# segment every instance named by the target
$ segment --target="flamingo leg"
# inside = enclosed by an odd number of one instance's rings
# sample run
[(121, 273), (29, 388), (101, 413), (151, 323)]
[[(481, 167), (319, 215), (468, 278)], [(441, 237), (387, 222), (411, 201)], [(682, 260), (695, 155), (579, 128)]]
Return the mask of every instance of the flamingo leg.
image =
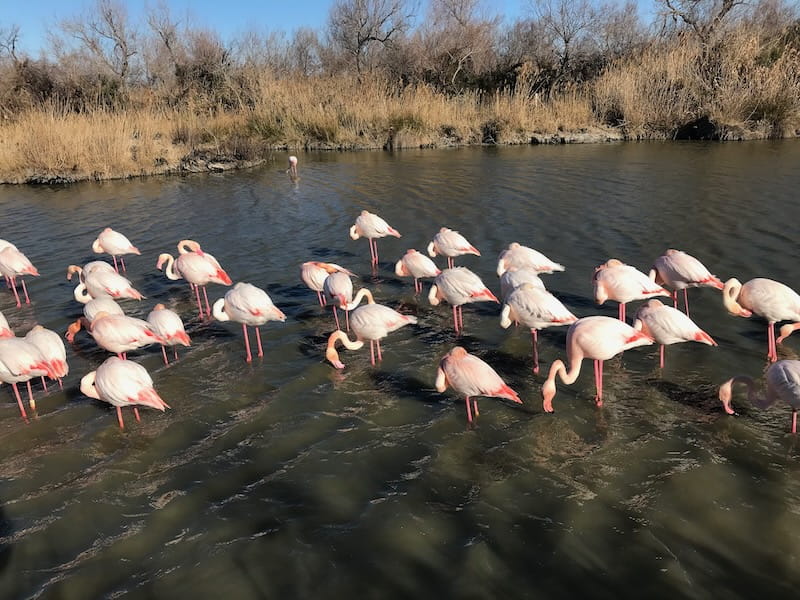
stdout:
[(62, 378), (59, 377), (58, 380), (59, 387), (62, 391), (63, 389), (63, 385)]
[(777, 361), (777, 356), (775, 339), (774, 330), (774, 323), (768, 323), (768, 359), (772, 362)]
[(29, 400), (29, 405), (31, 409), (31, 410), (35, 411), (36, 409), (36, 404), (33, 396), (31, 384), (29, 379), (26, 383), (28, 392)]
[(176, 347), (172, 350), (174, 350), (174, 359), (177, 360), (178, 360), (179, 356), (178, 355), (177, 347)]
[(458, 306), (457, 308), (459, 323), (459, 331), (463, 333), (463, 306)]
[(418, 279), (416, 277), (414, 280), (415, 291), (415, 295), (417, 295), (421, 293), (421, 289), (420, 288), (421, 286)]
[(119, 270), (117, 260), (115, 255), (112, 255), (112, 257), (114, 265), (115, 272), (119, 273)]
[(12, 287), (11, 285), (16, 301), (16, 306), (17, 308), (21, 307), (21, 304), (19, 296), (16, 287), (16, 282), (15, 277), (11, 277)]
[(116, 407), (118, 419), (118, 422), (121, 429), (124, 429), (124, 423), (121, 410), (121, 407), (117, 406), (119, 407)]
[(626, 307), (625, 303), (620, 303), (619, 306), (619, 320), (623, 322), (626, 322)]
[(162, 344), (162, 354), (164, 361), (165, 365), (168, 365), (169, 363), (165, 348), (164, 344), (163, 346)]
[(349, 310), (345, 309), (344, 310), (346, 318), (346, 329), (348, 333), (350, 331), (349, 320)]
[(43, 387), (43, 389), (46, 393), (48, 390), (45, 378), (44, 376), (41, 376), (41, 380)]
[(242, 323), (243, 330), (246, 348), (246, 362), (251, 362), (252, 358), (246, 324)]
[(457, 335), (459, 332), (458, 319), (457, 306), (452, 306), (454, 322), (454, 328)]
[(538, 352), (538, 333), (536, 329), (531, 329), (532, 338), (533, 356), (533, 360), (534, 364), (533, 371), (537, 375), (539, 371)]
[(210, 320), (211, 316), (211, 310), (207, 293), (207, 289), (206, 286), (203, 286), (203, 292), (205, 301), (206, 309), (206, 315)]
[(453, 257), (448, 256), (447, 261), (448, 266), (449, 268), (453, 268), (454, 266), (454, 261)]
[(603, 360), (594, 360), (595, 377), (596, 387), (596, 403), (597, 407), (602, 406), (603, 368)]
[(477, 417), (479, 416), (478, 406), (477, 399), (473, 399), (473, 408), (474, 416)]
[(322, 293), (319, 291), (317, 291), (318, 299), (320, 306), (325, 306), (325, 303), (323, 299)]
[(797, 424), (797, 411), (793, 409), (792, 418), (792, 428), (791, 432), (792, 434), (796, 434)]
[(137, 421), (138, 422), (140, 422), (141, 421), (140, 416), (138, 409), (138, 407), (134, 406), (133, 409), (134, 414)]
[(370, 344), (371, 364), (373, 366), (375, 366), (375, 362), (374, 347), (374, 341), (370, 339)]
[(27, 420), (27, 415), (19, 393), (18, 388), (16, 383), (12, 383), (12, 388), (13, 386), (14, 391), (22, 417)]
[(688, 288), (684, 288), (684, 302), (685, 312), (688, 317), (689, 315), (688, 292)]
[(332, 304), (332, 310), (335, 318), (336, 326), (337, 330), (341, 329), (340, 328), (336, 306)]
[(200, 297), (199, 290), (199, 286), (193, 284), (189, 284), (194, 287), (197, 303), (199, 311), (199, 316), (200, 320), (204, 320), (204, 313)]
[(662, 370), (664, 368), (665, 358), (665, 347), (664, 345), (660, 345), (660, 363), (659, 365)]
[(470, 401), (470, 397), (466, 395), (465, 399), (466, 409), (468, 421), (470, 423), (472, 423), (473, 419), (471, 412)]
[(261, 340), (260, 335), (260, 331), (258, 326), (255, 326), (256, 335), (257, 339), (258, 351), (258, 355), (259, 357), (263, 357), (264, 353), (263, 352)]
[(677, 290), (673, 290), (671, 294), (673, 301), (673, 306), (676, 310), (678, 307), (678, 303)]
[(26, 304), (30, 304), (30, 301), (26, 286), (25, 281), (24, 279), (20, 279), (21, 282), (23, 290), (25, 296)]
[(376, 340), (377, 353), (377, 357), (378, 361), (382, 361), (382, 356), (380, 344), (380, 340)]
[(124, 257), (120, 256), (120, 260), (121, 266), (123, 272), (126, 272), (126, 267), (124, 261)]

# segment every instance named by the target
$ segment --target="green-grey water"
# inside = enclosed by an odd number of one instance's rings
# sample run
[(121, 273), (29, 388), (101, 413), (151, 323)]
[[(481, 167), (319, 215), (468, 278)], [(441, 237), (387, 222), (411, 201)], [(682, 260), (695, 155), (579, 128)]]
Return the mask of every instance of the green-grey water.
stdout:
[[(590, 363), (573, 386), (559, 385), (554, 414), (542, 413), (541, 386), (551, 361), (564, 356), (565, 329), (552, 328), (539, 335), (543, 374), (532, 374), (529, 331), (499, 326), (500, 306), (484, 303), (464, 307), (465, 334), (455, 337), (448, 305), (432, 306), (394, 273), (394, 262), (409, 248), (423, 250), (442, 225), (459, 230), (483, 255), (459, 258), (497, 293), (496, 256), (513, 240), (535, 248), (566, 266), (566, 272), (543, 276), (547, 285), (577, 316), (616, 315), (617, 303), (593, 304), (592, 269), (613, 256), (646, 271), (666, 248), (680, 248), (701, 259), (720, 279), (770, 277), (800, 291), (798, 260), (800, 144), (790, 141), (734, 144), (640, 144), (315, 154), (300, 154), (300, 179), (293, 183), (285, 173), (285, 155), (254, 171), (65, 186), (0, 188), (0, 237), (16, 243), (42, 274), (27, 281), (33, 304), (17, 309), (10, 290), (0, 289), (0, 307), (18, 336), (38, 323), (61, 332), (82, 313), (64, 269), (96, 258), (90, 244), (106, 225), (125, 233), (143, 253), (127, 258), (128, 275), (147, 300), (121, 302), (129, 315), (144, 317), (158, 301), (180, 312), (194, 343), (166, 368), (157, 346), (129, 353), (146, 368), (171, 409), (164, 413), (144, 409), (139, 424), (128, 411), (121, 431), (112, 407), (80, 395), (79, 379), (107, 357), (84, 332), (68, 347), (69, 377), (45, 396), (36, 382), (37, 413), (24, 423), (8, 384), (0, 388), (0, 598), (15, 598), (408, 598), (793, 597), (800, 578), (800, 450), (785, 403), (761, 411), (736, 394), (737, 418), (725, 415), (716, 396), (718, 384), (735, 373), (761, 377), (766, 365), (766, 323), (727, 315), (716, 289), (690, 290), (691, 317), (720, 343), (716, 348), (691, 343), (669, 346), (664, 372), (658, 371), (658, 347), (637, 348), (605, 364), (604, 405), (597, 409)], [(247, 281), (266, 289), (288, 320), (262, 327), (265, 356), (246, 364), (240, 325), (198, 321), (188, 284), (168, 281), (154, 264), (182, 238), (194, 238), (217, 257), (234, 281)], [(368, 350), (342, 351), (343, 372), (323, 360), (333, 320), (298, 276), (306, 260), (332, 261), (353, 270), (379, 301), (420, 320), (383, 340), (383, 362), (372, 368)], [(433, 385), (439, 359), (457, 343), (490, 363), (523, 398), (523, 405), (482, 398), (476, 426), (468, 428), (462, 399), (452, 390), (438, 394)], [(363, 208), (378, 213), (404, 235), (379, 241), (380, 264), (371, 273), (366, 240), (351, 241), (347, 231)], [(780, 358), (799, 358), (800, 333), (779, 346)], [(227, 288), (210, 285), (209, 299), (220, 298)]]

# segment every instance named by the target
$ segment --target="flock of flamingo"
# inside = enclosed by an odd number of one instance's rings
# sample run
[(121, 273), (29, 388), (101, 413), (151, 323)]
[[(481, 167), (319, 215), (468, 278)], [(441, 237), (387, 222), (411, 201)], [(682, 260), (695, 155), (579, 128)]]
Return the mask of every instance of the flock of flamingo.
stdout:
[[(748, 318), (753, 312), (767, 321), (768, 360), (772, 363), (765, 376), (766, 395), (759, 398), (756, 382), (748, 376), (735, 376), (720, 386), (719, 397), (726, 412), (734, 414), (731, 402), (733, 384), (747, 384), (750, 401), (763, 408), (782, 398), (792, 409), (791, 432), (797, 432), (797, 412), (800, 408), (800, 360), (777, 360), (776, 345), (800, 327), (800, 296), (783, 283), (760, 277), (742, 284), (733, 278), (723, 283), (697, 259), (683, 251), (670, 249), (655, 260), (649, 275), (614, 258), (596, 267), (592, 278), (595, 302), (618, 301), (619, 318), (596, 315), (578, 318), (547, 290), (541, 276), (566, 269), (536, 250), (513, 241), (500, 255), (497, 266), (502, 305), (499, 324), (506, 329), (513, 323), (530, 328), (532, 341), (532, 370), (539, 373), (538, 330), (567, 325), (566, 362), (554, 360), (542, 388), (543, 410), (552, 413), (557, 379), (568, 386), (577, 380), (584, 359), (593, 360), (597, 406), (603, 403), (603, 362), (629, 349), (659, 343), (661, 368), (664, 364), (664, 346), (691, 340), (715, 347), (716, 341), (689, 317), (688, 288), (706, 286), (721, 290), (724, 307), (732, 314)], [(125, 276), (124, 255), (141, 253), (124, 235), (106, 227), (92, 244), (94, 252), (109, 254), (114, 262), (96, 261), (67, 267), (67, 279), (79, 275), (73, 297), (83, 304), (83, 316), (69, 326), (65, 336), (71, 343), (82, 328), (105, 350), (115, 354), (81, 379), (80, 392), (115, 406), (120, 428), (124, 427), (122, 407), (132, 407), (139, 421), (138, 405), (164, 410), (169, 407), (153, 387), (153, 380), (143, 366), (127, 359), (127, 352), (152, 344), (160, 344), (165, 364), (169, 364), (168, 345), (178, 359), (176, 346), (192, 344), (179, 315), (158, 303), (145, 320), (126, 316), (117, 300), (144, 298)], [(325, 357), (336, 369), (344, 368), (337, 346), (356, 351), (369, 341), (372, 366), (382, 359), (381, 339), (418, 319), (376, 302), (367, 287), (354, 292), (353, 272), (337, 264), (310, 260), (301, 265), (300, 277), (309, 289), (316, 292), (320, 306), (330, 305), (337, 328), (328, 338)], [(192, 239), (179, 241), (176, 255), (160, 253), (156, 265), (171, 280), (186, 279), (197, 302), (199, 318), (242, 323), (247, 361), (253, 360), (247, 326), (255, 328), (258, 356), (264, 356), (259, 327), (270, 321), (285, 321), (286, 315), (274, 305), (267, 292), (249, 283), (238, 282), (211, 306), (206, 289), (209, 282), (230, 287), (233, 282), (217, 260)], [(451, 306), (456, 335), (463, 331), (463, 306), (473, 302), (501, 302), (483, 281), (466, 267), (453, 265), (457, 256), (482, 254), (459, 232), (443, 227), (426, 247), (429, 256), (410, 248), (395, 264), (395, 275), (414, 278), (415, 294), (422, 294), (422, 279), (433, 279), (427, 298), (433, 306), (445, 301)], [(17, 384), (26, 381), (30, 408), (36, 410), (30, 381), (39, 376), (46, 391), (46, 378), (60, 381), (68, 372), (66, 349), (60, 335), (39, 325), (17, 338), (0, 312), (0, 381), (11, 384), (23, 419), (28, 418)], [(450, 387), (464, 396), (468, 422), (478, 416), (477, 396), (495, 397), (521, 403), (519, 395), (483, 360), (456, 345), (440, 360), (434, 385), (440, 393)], [(0, 239), (0, 270), (20, 307), (19, 281), (26, 304), (30, 301), (24, 278), (39, 272), (14, 244)], [(363, 210), (350, 229), (351, 239), (368, 239), (373, 273), (378, 265), (377, 239), (402, 235), (378, 215)], [(629, 325), (626, 318), (626, 303), (645, 299)], [(448, 266), (441, 270), (431, 258), (445, 256)], [(774, 324), (784, 321), (779, 337), (775, 339)], [(678, 310), (678, 295), (682, 289), (684, 310)], [(672, 297), (672, 307), (656, 297)], [(289, 172), (296, 175), (296, 162), (290, 162)], [(338, 314), (344, 312), (344, 330)]]

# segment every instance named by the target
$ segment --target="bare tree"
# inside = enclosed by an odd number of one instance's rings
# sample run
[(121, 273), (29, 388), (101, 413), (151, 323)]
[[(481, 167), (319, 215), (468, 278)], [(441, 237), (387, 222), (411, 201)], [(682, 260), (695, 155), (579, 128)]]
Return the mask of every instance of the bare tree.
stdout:
[(625, 4), (605, 4), (600, 10), (596, 27), (596, 36), (602, 52), (607, 59), (613, 59), (621, 57), (640, 48), (647, 38), (645, 30), (638, 13), (638, 4), (633, 0), (626, 0)]
[(361, 75), (366, 51), (375, 43), (385, 45), (404, 32), (409, 26), (414, 14), (414, 9), (407, 0), (336, 0), (330, 11), (328, 21), (328, 31), (332, 42), (353, 58), (357, 74)]
[(20, 34), (20, 30), (19, 26), (15, 24), (7, 28), (5, 27), (0, 28), (0, 57), (6, 55), (11, 58), (14, 64), (18, 63), (19, 59), (17, 55), (17, 45), (19, 42)]
[(689, 27), (704, 46), (708, 46), (713, 36), (735, 9), (745, 4), (745, 0), (655, 0), (661, 7), (660, 14), (664, 20), (665, 26), (670, 20), (674, 23), (681, 23)]
[(305, 76), (309, 76), (318, 73), (321, 67), (321, 51), (319, 39), (315, 30), (307, 27), (303, 27), (294, 31), (289, 49), (290, 55), (290, 60), (294, 71)]
[(555, 50), (560, 59), (560, 74), (565, 74), (569, 67), (576, 47), (587, 40), (595, 27), (598, 20), (598, 14), (591, 0), (532, 0), (534, 12), (542, 24), (551, 34), (556, 44)]

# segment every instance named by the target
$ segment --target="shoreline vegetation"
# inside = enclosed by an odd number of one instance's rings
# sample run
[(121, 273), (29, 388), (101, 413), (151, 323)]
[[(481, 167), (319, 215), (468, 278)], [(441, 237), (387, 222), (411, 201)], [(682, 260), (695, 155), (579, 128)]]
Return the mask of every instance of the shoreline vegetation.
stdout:
[[(498, 34), (499, 21), (489, 27), (475, 17), (438, 21), (440, 30), (417, 33), (371, 49), (366, 46), (348, 51), (346, 42), (336, 46), (334, 12), (350, 6), (404, 6), (403, 2), (341, 0), (332, 6), (327, 45), (321, 43), (315, 32), (305, 31), (307, 46), (315, 48), (312, 66), (279, 65), (276, 58), (239, 58), (211, 32), (181, 31), (165, 12), (147, 19), (156, 36), (147, 52), (130, 46), (137, 37), (118, 30), (110, 33), (113, 45), (79, 47), (54, 59), (33, 60), (14, 52), (19, 29), (0, 31), (0, 139), (0, 183), (61, 183), (246, 168), (270, 160), (274, 151), (390, 149), (462, 146), (485, 144), (591, 143), (615, 141), (688, 139), (743, 140), (800, 137), (800, 22), (786, 9), (767, 24), (741, 18), (722, 28), (720, 17), (701, 35), (688, 21), (657, 36), (635, 35), (626, 47), (612, 51), (550, 39), (551, 48), (533, 48), (536, 32), (546, 32), (541, 17), (517, 24), (520, 50), (500, 52), (494, 43), (494, 59), (477, 60), (480, 32)], [(102, 15), (119, 16), (124, 8), (107, 0), (97, 1), (97, 22), (75, 20), (70, 26), (85, 34), (102, 26)], [(473, 27), (439, 43), (449, 51), (430, 50), (430, 38), (459, 27), (462, 22)], [(435, 0), (431, 6), (477, 6), (473, 1)], [(455, 53), (469, 31), (473, 37), (469, 52)], [(407, 56), (427, 40), (426, 56)], [(286, 43), (284, 58), (297, 54), (295, 45)], [(144, 57), (136, 74), (131, 70), (137, 55)], [(431, 71), (430, 56), (438, 57), (438, 70)], [(780, 0), (765, 0), (762, 4), (781, 7)], [(574, 6), (579, 0), (561, 0), (561, 5)]]

